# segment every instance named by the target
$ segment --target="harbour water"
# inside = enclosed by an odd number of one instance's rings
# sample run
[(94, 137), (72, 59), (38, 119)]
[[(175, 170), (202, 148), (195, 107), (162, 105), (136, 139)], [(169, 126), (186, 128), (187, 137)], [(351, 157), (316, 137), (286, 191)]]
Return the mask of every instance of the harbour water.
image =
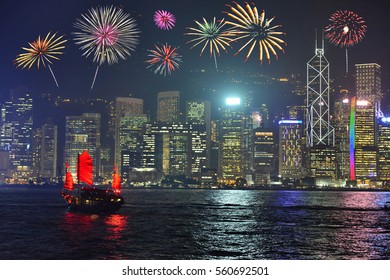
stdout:
[(329, 260), (357, 260), (390, 259), (390, 212), (383, 209), (384, 203), (390, 200), (390, 192), (333, 191), (243, 190), (126, 189), (122, 191), (126, 203), (118, 213), (104, 216), (73, 213), (67, 212), (58, 187), (13, 186), (0, 188), (0, 260), (97, 260), (106, 259), (113, 260), (172, 259), (181, 260), (238, 259), (251, 260), (256, 259), (279, 260), (291, 259), (298, 260), (318, 259)]

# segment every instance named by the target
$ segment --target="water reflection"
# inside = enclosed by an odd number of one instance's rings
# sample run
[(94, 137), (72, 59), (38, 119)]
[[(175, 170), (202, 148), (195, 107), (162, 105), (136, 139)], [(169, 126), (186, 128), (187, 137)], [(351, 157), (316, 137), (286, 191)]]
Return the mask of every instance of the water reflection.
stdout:
[(106, 216), (66, 213), (61, 226), (66, 234), (65, 239), (73, 250), (63, 249), (73, 257), (76, 251), (78, 258), (109, 259), (383, 259), (390, 255), (390, 232), (389, 211), (385, 211), (380, 207), (383, 200), (389, 200), (389, 194), (354, 192), (292, 191), (215, 190), (170, 190), (143, 191), (137, 190), (127, 196), (128, 205), (122, 208), (120, 213)]
[(196, 241), (197, 246), (203, 250), (208, 259), (329, 259), (372, 259), (381, 258), (390, 252), (389, 246), (382, 246), (390, 242), (389, 231), (389, 214), (379, 206), (385, 198), (383, 194), (356, 192), (348, 192), (265, 191), (261, 192), (247, 191), (219, 191), (206, 193), (205, 198), (209, 206), (199, 211), (199, 221), (198, 228), (193, 228), (193, 236)]
[(197, 244), (205, 254), (207, 259), (227, 259), (248, 258), (248, 255), (254, 255), (257, 246), (253, 246), (256, 242), (256, 234), (255, 206), (257, 202), (253, 192), (238, 190), (222, 190), (218, 191), (210, 191), (205, 193), (206, 206), (199, 210), (199, 223), (197, 227), (192, 228), (192, 235)]
[(388, 239), (388, 234), (382, 234), (383, 227), (388, 227), (388, 222), (384, 223), (388, 216), (382, 209), (383, 194), (370, 192), (350, 192), (338, 194), (337, 202), (340, 206), (340, 210), (334, 212), (332, 224), (341, 224), (342, 227), (330, 234), (333, 243), (332, 246), (335, 247), (340, 255), (347, 255), (351, 259), (375, 259), (382, 255), (386, 249), (388, 252), (390, 248), (383, 248), (383, 246), (376, 246), (373, 244), (383, 244)]
[(107, 239), (116, 239), (120, 238), (124, 230), (126, 230), (128, 217), (124, 215), (116, 214), (106, 215), (88, 214), (68, 212), (64, 214), (64, 222), (61, 224), (63, 229), (73, 238), (85, 236), (92, 234), (96, 235), (96, 232), (105, 232), (105, 236), (107, 233)]
[(97, 219), (96, 215), (90, 215), (68, 212), (67, 211), (64, 215), (64, 220), (62, 224), (62, 228), (66, 231), (68, 235), (74, 238), (79, 237), (85, 236), (85, 235), (89, 234), (93, 227), (93, 222)]
[(123, 215), (117, 214), (113, 214), (104, 218), (104, 221), (107, 227), (107, 235), (108, 233), (107, 239), (111, 239), (112, 240), (121, 238), (124, 231), (126, 230), (127, 226), (127, 219), (128, 217)]

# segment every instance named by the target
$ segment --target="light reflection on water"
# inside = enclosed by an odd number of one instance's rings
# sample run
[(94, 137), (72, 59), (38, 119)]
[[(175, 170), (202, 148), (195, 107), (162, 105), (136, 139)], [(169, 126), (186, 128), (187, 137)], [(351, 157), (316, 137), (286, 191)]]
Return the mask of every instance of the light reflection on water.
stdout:
[[(25, 190), (15, 190), (9, 191), (0, 189), (0, 210), (3, 214), (0, 229), (0, 236), (13, 236), (14, 238), (0, 245), (0, 259), (390, 259), (390, 212), (382, 209), (384, 202), (390, 200), (390, 193), (382, 192), (283, 191), (220, 190), (122, 190), (127, 204), (115, 215), (91, 215), (65, 212), (66, 207), (57, 191), (48, 192)], [(31, 196), (37, 195), (37, 199), (18, 199), (25, 196), (27, 192)], [(42, 205), (49, 205), (42, 212)]]

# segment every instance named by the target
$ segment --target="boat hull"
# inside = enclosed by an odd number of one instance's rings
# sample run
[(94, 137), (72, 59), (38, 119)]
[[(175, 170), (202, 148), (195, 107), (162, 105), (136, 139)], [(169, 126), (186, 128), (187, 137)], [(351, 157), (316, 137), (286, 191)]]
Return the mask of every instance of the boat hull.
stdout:
[(101, 202), (99, 203), (91, 204), (77, 203), (79, 204), (75, 203), (68, 204), (68, 211), (73, 212), (79, 212), (95, 214), (108, 213), (108, 214), (118, 212), (122, 206), (123, 203), (107, 203)]
[(64, 199), (68, 205), (68, 211), (74, 212), (97, 213), (95, 214), (106, 213), (114, 213), (120, 210), (120, 209), (124, 203), (123, 197), (116, 193), (112, 191), (104, 190), (96, 188), (81, 188), (79, 196), (75, 196), (63, 193)]

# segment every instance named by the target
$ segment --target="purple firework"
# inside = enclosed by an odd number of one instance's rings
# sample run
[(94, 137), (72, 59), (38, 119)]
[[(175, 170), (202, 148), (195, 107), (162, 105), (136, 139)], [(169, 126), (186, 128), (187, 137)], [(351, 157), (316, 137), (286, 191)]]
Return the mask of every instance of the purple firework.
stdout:
[(176, 20), (174, 15), (171, 13), (167, 11), (161, 10), (157, 10), (154, 15), (154, 19), (155, 25), (159, 28), (164, 30), (168, 30), (172, 29), (175, 25)]

